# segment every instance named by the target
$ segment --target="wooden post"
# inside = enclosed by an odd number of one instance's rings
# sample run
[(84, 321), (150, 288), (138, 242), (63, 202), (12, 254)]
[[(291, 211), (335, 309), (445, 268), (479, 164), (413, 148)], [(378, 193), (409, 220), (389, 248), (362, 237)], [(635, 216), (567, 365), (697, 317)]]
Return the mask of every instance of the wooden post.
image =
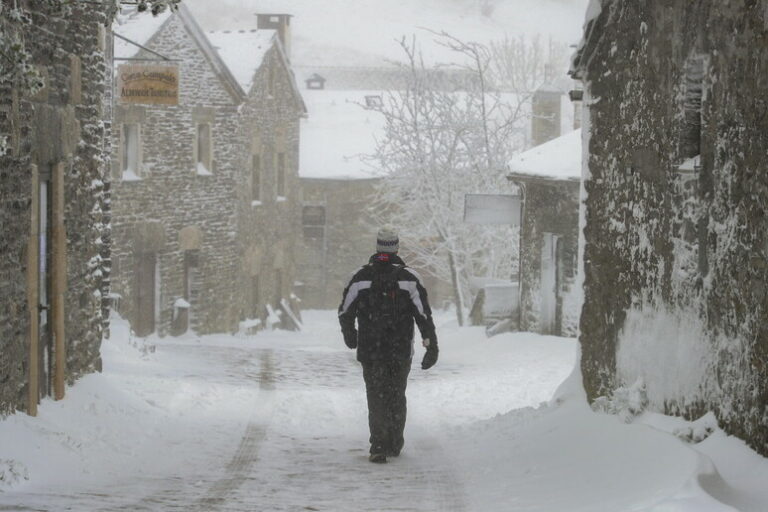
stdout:
[(31, 169), (31, 193), (30, 232), (27, 247), (27, 298), (29, 329), (28, 376), (27, 413), (31, 416), (36, 416), (39, 397), (39, 281), (39, 238), (40, 234), (39, 209), (39, 174), (37, 166), (33, 165)]
[(51, 183), (52, 187), (52, 287), (52, 323), (54, 338), (54, 399), (59, 400), (64, 399), (65, 391), (66, 356), (65, 347), (65, 301), (67, 264), (66, 257), (66, 235), (64, 221), (64, 187), (66, 164), (60, 163), (54, 167)]

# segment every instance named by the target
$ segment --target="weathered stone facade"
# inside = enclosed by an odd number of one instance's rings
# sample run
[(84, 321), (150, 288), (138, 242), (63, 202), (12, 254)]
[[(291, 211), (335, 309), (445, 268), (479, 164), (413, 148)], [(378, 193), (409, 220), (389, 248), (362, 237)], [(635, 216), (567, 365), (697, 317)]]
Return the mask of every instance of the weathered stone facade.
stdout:
[[(240, 321), (249, 318), (267, 318), (267, 306), (279, 310), (281, 299), (289, 299), (294, 281), (293, 245), (298, 229), (298, 118), (305, 112), (277, 38), (271, 38), (257, 69), (251, 70), (248, 90), (241, 84), (184, 6), (171, 16), (143, 46), (180, 64), (179, 104), (175, 106), (148, 105), (116, 107), (114, 143), (124, 152), (120, 130), (141, 126), (138, 179), (124, 172), (121, 152), (116, 153), (113, 201), (114, 267), (113, 289), (119, 296), (120, 312), (132, 321), (132, 326), (139, 334), (184, 332), (188, 327), (202, 333), (236, 331)], [(138, 53), (139, 58), (158, 58), (143, 50)]]
[(762, 454), (768, 455), (768, 238), (768, 188), (766, 155), (768, 151), (768, 1), (635, 1), (603, 0), (601, 13), (589, 23), (573, 69), (585, 84), (585, 129), (589, 129), (585, 213), (585, 303), (581, 319), (582, 370), (588, 396), (593, 399), (642, 378), (652, 409), (692, 416), (714, 409), (724, 429), (741, 437)]
[[(298, 316), (300, 305), (294, 294), (301, 257), (301, 248), (299, 158), (300, 118), (306, 115), (306, 109), (297, 88), (281, 46), (276, 43), (265, 55), (240, 116), (246, 151), (246, 172), (240, 181), (238, 203), (244, 207), (239, 216), (239, 237), (242, 242), (242, 274), (246, 279), (240, 279), (241, 307), (240, 318), (267, 320), (267, 304), (278, 312), (284, 300)], [(282, 327), (291, 328), (291, 322), (283, 316)], [(261, 169), (254, 169), (254, 156), (259, 163)], [(260, 181), (254, 187), (254, 179)]]
[(0, 88), (0, 133), (10, 135), (10, 154), (0, 157), (0, 223), (3, 227), (0, 256), (0, 416), (20, 408), (35, 415), (39, 398), (51, 394), (62, 399), (65, 385), (86, 373), (100, 369), (100, 344), (107, 325), (107, 307), (102, 298), (108, 288), (109, 252), (104, 242), (109, 240), (108, 198), (104, 162), (108, 131), (104, 109), (104, 81), (109, 68), (105, 50), (108, 32), (106, 8), (77, 2), (70, 5), (68, 13), (39, 2), (26, 7), (31, 12), (32, 24), (19, 26), (34, 63), (45, 80), (45, 88), (33, 97), (9, 87)]

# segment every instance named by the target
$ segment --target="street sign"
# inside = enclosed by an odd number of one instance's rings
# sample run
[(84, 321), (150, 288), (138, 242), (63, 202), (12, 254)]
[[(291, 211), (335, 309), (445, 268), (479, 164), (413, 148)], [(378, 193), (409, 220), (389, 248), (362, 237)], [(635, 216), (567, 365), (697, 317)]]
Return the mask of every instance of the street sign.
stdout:
[(498, 225), (503, 225), (520, 226), (521, 206), (520, 196), (516, 195), (490, 194), (465, 194), (465, 202), (464, 221), (471, 224)]
[(179, 69), (177, 65), (167, 65), (123, 64), (118, 67), (116, 95), (120, 104), (178, 105), (179, 87)]

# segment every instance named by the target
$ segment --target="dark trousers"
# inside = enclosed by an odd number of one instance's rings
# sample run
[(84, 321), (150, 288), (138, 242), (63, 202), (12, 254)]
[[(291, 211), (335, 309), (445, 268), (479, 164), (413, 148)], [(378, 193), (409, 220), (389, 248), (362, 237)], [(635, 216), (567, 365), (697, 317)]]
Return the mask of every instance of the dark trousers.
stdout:
[(362, 363), (368, 403), (371, 453), (398, 454), (402, 448), (404, 443), (403, 433), (406, 419), (406, 398), (405, 393), (411, 365), (411, 360), (405, 361), (378, 361)]

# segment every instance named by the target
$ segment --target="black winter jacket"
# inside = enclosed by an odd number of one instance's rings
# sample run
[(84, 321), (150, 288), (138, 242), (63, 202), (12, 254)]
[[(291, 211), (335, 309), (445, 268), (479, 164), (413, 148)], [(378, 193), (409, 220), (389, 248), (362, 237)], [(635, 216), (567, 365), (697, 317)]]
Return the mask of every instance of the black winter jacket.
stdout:
[[(437, 347), (437, 340), (426, 290), (422, 285), (418, 274), (406, 266), (401, 258), (395, 254), (378, 253), (371, 256), (369, 263), (356, 272), (344, 291), (339, 311), (339, 319), (345, 342), (351, 347), (357, 346), (357, 358), (360, 362), (407, 360), (413, 357), (414, 320), (423, 338), (428, 339)], [(397, 284), (396, 296), (394, 302), (394, 313), (385, 312), (373, 305), (377, 303), (371, 292), (372, 284), (377, 278), (376, 273), (396, 273), (391, 275)], [(357, 330), (354, 326), (357, 319)]]

